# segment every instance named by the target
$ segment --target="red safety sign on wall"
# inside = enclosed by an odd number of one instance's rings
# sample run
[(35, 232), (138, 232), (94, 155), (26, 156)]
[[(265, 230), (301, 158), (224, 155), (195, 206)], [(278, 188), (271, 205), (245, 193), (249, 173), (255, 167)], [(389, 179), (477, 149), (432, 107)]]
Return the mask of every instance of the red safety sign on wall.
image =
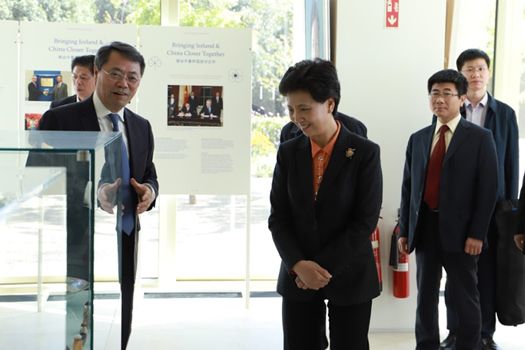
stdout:
[(399, 26), (399, 0), (387, 0), (385, 1), (386, 9), (386, 15), (385, 17), (386, 21), (386, 27), (389, 28), (398, 28)]

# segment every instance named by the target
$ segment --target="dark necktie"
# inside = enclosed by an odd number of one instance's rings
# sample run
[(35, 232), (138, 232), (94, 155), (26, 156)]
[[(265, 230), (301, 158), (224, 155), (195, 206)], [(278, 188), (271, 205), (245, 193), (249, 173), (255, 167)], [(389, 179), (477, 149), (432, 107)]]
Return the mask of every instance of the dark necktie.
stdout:
[(437, 143), (431, 155), (427, 170), (427, 174), (425, 187), (424, 200), (430, 209), (437, 209), (439, 206), (440, 177), (442, 166), (446, 151), (445, 134), (449, 129), (447, 125), (442, 125), (439, 131), (440, 135)]
[[(134, 220), (135, 216), (131, 194), (130, 177), (130, 168), (128, 155), (124, 140), (122, 140), (121, 147), (121, 165), (122, 169), (121, 176), (121, 183), (120, 192), (122, 199), (122, 203), (124, 206), (124, 211), (122, 217), (122, 231), (129, 235), (131, 235), (134, 229), (135, 224)], [(113, 131), (119, 131), (119, 115), (115, 113), (110, 113), (108, 116), (110, 117), (113, 127)]]

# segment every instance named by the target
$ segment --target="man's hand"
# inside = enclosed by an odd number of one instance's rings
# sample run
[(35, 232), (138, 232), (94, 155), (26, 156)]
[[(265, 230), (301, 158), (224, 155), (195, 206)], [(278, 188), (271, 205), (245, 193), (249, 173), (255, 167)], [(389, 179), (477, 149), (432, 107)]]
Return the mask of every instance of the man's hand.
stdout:
[(326, 286), (331, 280), (332, 276), (327, 270), (323, 268), (314, 261), (302, 260), (296, 263), (292, 269), (297, 275), (299, 282), (296, 277), (296, 283), (299, 288), (306, 289), (310, 289), (317, 290)]
[(479, 255), (481, 252), (483, 244), (483, 241), (478, 239), (468, 237), (466, 241), (464, 250), (466, 254), (473, 255)]
[(397, 242), (398, 244), (398, 249), (401, 254), (409, 254), (408, 249), (408, 241), (407, 237), (400, 237)]
[(116, 203), (117, 193), (121, 183), (121, 179), (118, 178), (112, 183), (103, 184), (98, 191), (98, 200), (101, 208), (108, 213), (113, 214), (113, 209)]
[(138, 183), (134, 178), (130, 178), (130, 183), (136, 192), (138, 198), (138, 202), (136, 210), (137, 214), (140, 214), (148, 210), (155, 198), (154, 194), (149, 186), (142, 184)]
[(523, 251), (525, 243), (525, 234), (518, 234), (514, 235), (514, 241), (516, 245), (519, 250)]

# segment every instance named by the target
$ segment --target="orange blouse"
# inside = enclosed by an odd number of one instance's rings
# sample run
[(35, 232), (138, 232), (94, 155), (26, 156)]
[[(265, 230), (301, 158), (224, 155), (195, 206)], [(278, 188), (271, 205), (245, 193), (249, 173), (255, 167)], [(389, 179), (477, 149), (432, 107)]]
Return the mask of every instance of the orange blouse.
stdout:
[(312, 160), (313, 182), (314, 196), (315, 200), (325, 171), (328, 165), (335, 143), (340, 132), (341, 127), (339, 121), (335, 121), (337, 122), (337, 130), (323, 149), (318, 145), (310, 138)]

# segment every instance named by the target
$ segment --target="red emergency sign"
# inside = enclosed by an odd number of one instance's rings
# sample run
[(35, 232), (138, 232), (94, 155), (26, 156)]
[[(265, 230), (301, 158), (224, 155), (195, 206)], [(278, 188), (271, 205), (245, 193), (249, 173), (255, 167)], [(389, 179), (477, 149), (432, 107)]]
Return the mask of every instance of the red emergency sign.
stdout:
[(398, 28), (399, 26), (399, 0), (385, 0), (386, 10), (385, 22), (387, 28)]

